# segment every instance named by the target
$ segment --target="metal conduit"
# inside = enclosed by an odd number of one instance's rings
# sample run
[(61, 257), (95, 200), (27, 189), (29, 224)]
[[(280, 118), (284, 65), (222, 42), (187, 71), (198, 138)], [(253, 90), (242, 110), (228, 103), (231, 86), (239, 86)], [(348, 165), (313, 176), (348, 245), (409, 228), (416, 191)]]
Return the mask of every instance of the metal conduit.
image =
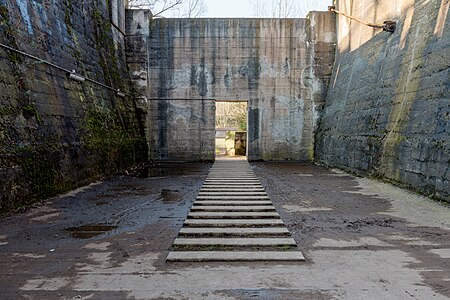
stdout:
[(4, 48), (27, 57), (38, 61), (52, 67), (69, 74), (75, 74), (80, 77), (87, 81), (103, 87), (104, 88), (108, 89), (115, 92), (117, 96), (125, 96), (125, 93), (124, 93), (118, 89), (113, 88), (95, 80), (79, 75), (73, 71), (67, 69), (45, 60), (17, 49), (11, 47), (7, 45), (0, 43), (0, 47)]

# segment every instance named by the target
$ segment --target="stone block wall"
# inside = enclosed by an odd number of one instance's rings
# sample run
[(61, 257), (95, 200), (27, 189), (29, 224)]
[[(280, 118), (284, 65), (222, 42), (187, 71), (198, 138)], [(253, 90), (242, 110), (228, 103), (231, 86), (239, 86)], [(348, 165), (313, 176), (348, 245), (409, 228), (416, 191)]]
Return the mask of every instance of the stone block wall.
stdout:
[(0, 0), (0, 42), (9, 46), (31, 54), (122, 91), (129, 95), (124, 99), (116, 97), (115, 92), (87, 81), (81, 84), (69, 80), (65, 72), (28, 58), (0, 47), (0, 213), (18, 208), (38, 200), (81, 185), (93, 180), (119, 171), (146, 157), (146, 145), (142, 138), (144, 131), (139, 120), (142, 115), (132, 98), (132, 90), (125, 61), (123, 27), (125, 10), (120, 1), (92, 0), (79, 2), (59, 0), (50, 1), (24, 0)]
[(361, 174), (378, 176), (441, 199), (449, 200), (450, 192), (450, 19), (449, 9), (450, 2), (446, 0), (401, 0), (362, 1), (340, 0), (336, 2), (338, 9), (361, 19), (374, 23), (381, 23), (385, 20), (397, 20), (397, 29), (393, 34), (373, 29), (343, 17), (337, 17), (338, 47), (324, 112), (316, 139), (316, 156), (318, 160), (330, 166), (338, 167)]
[(312, 13), (308, 19), (151, 19), (142, 11), (130, 11), (127, 16), (130, 25), (128, 33), (128, 56), (137, 58), (130, 65), (133, 79), (141, 87), (142, 99), (148, 101), (149, 112), (147, 130), (150, 157), (154, 159), (187, 160), (214, 160), (215, 100), (248, 101), (248, 159), (253, 160), (308, 160), (313, 158), (314, 133), (320, 109), (323, 104), (334, 55), (335, 31), (332, 13)]

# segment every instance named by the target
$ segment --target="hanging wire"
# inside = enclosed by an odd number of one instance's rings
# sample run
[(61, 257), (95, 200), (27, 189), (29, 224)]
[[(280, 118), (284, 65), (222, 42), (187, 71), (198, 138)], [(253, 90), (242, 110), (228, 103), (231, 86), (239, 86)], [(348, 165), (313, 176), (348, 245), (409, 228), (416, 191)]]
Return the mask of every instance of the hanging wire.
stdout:
[(374, 28), (378, 28), (383, 29), (383, 31), (391, 32), (392, 33), (395, 31), (396, 27), (396, 22), (394, 21), (384, 21), (383, 24), (376, 24), (364, 21), (352, 16), (338, 10), (336, 10), (335, 6), (330, 6), (329, 5), (328, 10), (337, 14), (342, 15), (348, 18), (365, 25)]

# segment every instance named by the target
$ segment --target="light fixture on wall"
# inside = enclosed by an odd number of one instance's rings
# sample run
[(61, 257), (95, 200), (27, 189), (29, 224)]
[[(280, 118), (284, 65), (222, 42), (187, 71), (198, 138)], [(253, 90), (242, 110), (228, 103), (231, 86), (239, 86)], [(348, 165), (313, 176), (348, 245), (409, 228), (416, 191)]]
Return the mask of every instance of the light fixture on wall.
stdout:
[(12, 52), (17, 53), (24, 56), (40, 62), (47, 65), (66, 73), (68, 78), (79, 83), (82, 83), (86, 81), (101, 86), (106, 89), (110, 90), (115, 91), (117, 96), (121, 97), (125, 97), (127, 95), (112, 87), (104, 84), (98, 81), (77, 74), (75, 70), (70, 71), (70, 70), (50, 62), (35, 56), (1, 43), (0, 42), (0, 47)]
[(117, 97), (121, 98), (125, 98), (126, 96), (127, 95), (119, 90), (121, 89), (118, 89), (115, 94)]
[(396, 22), (394, 21), (384, 21), (383, 24), (375, 24), (363, 21), (359, 19), (340, 11), (336, 10), (336, 6), (330, 6), (329, 5), (328, 10), (337, 14), (339, 14), (356, 21), (367, 26), (374, 28), (378, 28), (382, 29), (387, 32), (393, 33), (395, 31), (396, 27)]
[(85, 77), (84, 77), (80, 75), (76, 74), (75, 70), (71, 70), (73, 71), (68, 73), (68, 78), (71, 80), (75, 81), (79, 83), (83, 83), (86, 80)]

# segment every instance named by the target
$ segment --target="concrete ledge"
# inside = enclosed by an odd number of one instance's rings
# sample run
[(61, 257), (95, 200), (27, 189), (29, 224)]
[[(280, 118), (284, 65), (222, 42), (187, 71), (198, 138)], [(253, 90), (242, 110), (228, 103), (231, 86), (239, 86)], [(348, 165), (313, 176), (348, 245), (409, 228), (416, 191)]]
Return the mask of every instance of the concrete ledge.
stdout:
[(214, 196), (221, 196), (219, 195), (226, 196), (230, 195), (245, 196), (258, 196), (256, 195), (263, 196), (267, 196), (267, 193), (265, 192), (254, 192), (250, 191), (244, 192), (217, 192), (203, 191), (204, 190), (200, 191), (198, 195), (201, 196), (211, 195)]
[(265, 192), (264, 188), (260, 187), (248, 187), (244, 188), (234, 187), (224, 187), (224, 188), (217, 186), (219, 187), (216, 187), (204, 186), (201, 190), (200, 192), (247, 192), (251, 191), (258, 192)]
[(284, 226), (284, 222), (280, 219), (186, 219), (184, 223), (185, 226), (194, 227), (243, 227), (264, 226)]
[(242, 187), (253, 186), (260, 187), (261, 189), (262, 185), (258, 182), (256, 183), (246, 182), (221, 182), (223, 183), (217, 182), (206, 182), (202, 185), (205, 186), (212, 186), (229, 187), (227, 186), (236, 187)]
[(197, 200), (269, 200), (271, 199), (267, 196), (223, 196), (214, 196), (210, 195), (212, 196), (199, 196), (198, 195)]
[(276, 212), (191, 212), (188, 214), (188, 218), (212, 218), (210, 219), (217, 218), (280, 218), (279, 214)]
[(222, 246), (286, 246), (296, 246), (295, 240), (291, 238), (177, 238), (172, 245), (181, 246), (209, 246), (213, 245)]
[(182, 228), (179, 233), (183, 235), (215, 235), (219, 234), (230, 235), (259, 235), (263, 234), (272, 235), (289, 235), (288, 229), (284, 227), (254, 228), (244, 228), (232, 227), (230, 228)]
[(248, 174), (240, 173), (234, 173), (236, 172), (230, 173), (225, 173), (219, 172), (217, 173), (209, 173), (207, 177), (209, 179), (237, 179), (241, 178), (246, 179), (258, 179), (258, 177), (253, 173), (246, 173)]
[(253, 212), (262, 211), (276, 211), (275, 207), (274, 207), (270, 205), (264, 206), (254, 206), (250, 205), (244, 206), (229, 206), (231, 205), (225, 206), (207, 206), (195, 205), (191, 207), (191, 212), (198, 211), (217, 211), (215, 212), (224, 211), (235, 211), (250, 212), (255, 211)]
[(239, 178), (235, 179), (232, 178), (228, 179), (205, 179), (205, 183), (209, 182), (224, 183), (236, 182), (237, 183), (243, 182), (247, 182), (259, 183), (259, 179), (247, 179)]
[(222, 184), (206, 183), (208, 184), (203, 184), (202, 189), (209, 188), (221, 188), (248, 189), (263, 189), (263, 186), (260, 184)]
[(301, 252), (297, 251), (290, 252), (286, 251), (279, 251), (269, 252), (271, 251), (250, 252), (238, 251), (240, 252), (228, 251), (193, 251), (187, 252), (181, 251), (179, 252), (170, 252), (166, 259), (168, 261), (177, 262), (190, 261), (194, 262), (211, 261), (304, 261), (305, 259)]
[(203, 205), (207, 206), (212, 205), (217, 205), (221, 206), (230, 205), (242, 206), (249, 205), (272, 205), (272, 201), (260, 201), (256, 200), (244, 201), (239, 200), (235, 201), (221, 200), (200, 200), (194, 202), (194, 205)]

